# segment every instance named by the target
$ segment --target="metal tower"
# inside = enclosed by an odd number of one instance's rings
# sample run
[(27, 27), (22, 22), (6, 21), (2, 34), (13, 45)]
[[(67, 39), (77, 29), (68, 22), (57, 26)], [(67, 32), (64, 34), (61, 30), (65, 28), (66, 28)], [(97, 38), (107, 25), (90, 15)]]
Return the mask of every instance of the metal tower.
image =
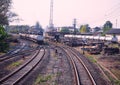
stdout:
[(49, 25), (49, 29), (52, 30), (54, 29), (53, 18), (53, 0), (51, 0), (50, 7), (50, 14)]
[(76, 19), (74, 19), (73, 24), (74, 30), (74, 34), (76, 34)]

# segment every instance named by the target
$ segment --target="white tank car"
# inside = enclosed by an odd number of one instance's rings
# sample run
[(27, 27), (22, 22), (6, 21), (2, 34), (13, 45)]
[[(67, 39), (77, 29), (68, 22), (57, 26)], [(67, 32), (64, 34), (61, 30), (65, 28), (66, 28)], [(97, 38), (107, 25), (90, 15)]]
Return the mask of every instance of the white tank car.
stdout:
[(23, 38), (31, 40), (38, 43), (39, 44), (43, 44), (44, 40), (44, 36), (41, 34), (31, 34), (19, 33), (19, 35)]
[(64, 35), (64, 37), (75, 38), (88, 39), (100, 40), (104, 40), (109, 41), (118, 42), (118, 39), (114, 37), (114, 38), (110, 36), (98, 36), (86, 35), (78, 35), (66, 34), (68, 35)]

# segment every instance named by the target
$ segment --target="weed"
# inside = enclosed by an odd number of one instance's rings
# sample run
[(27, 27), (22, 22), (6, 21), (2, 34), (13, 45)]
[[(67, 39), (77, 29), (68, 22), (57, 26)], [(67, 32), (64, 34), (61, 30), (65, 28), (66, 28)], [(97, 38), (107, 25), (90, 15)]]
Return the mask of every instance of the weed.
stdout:
[(11, 66), (16, 67), (22, 64), (20, 63), (22, 62), (17, 61), (19, 62), (15, 62), (11, 64)]
[(120, 85), (120, 80), (116, 80), (114, 81), (115, 85)]
[(46, 81), (51, 80), (52, 76), (51, 75), (43, 76), (39, 75), (35, 82), (35, 85), (39, 84), (43, 82), (48, 82)]
[(98, 62), (91, 56), (88, 56), (88, 58), (91, 62), (96, 63)]
[(22, 61), (16, 61), (18, 62), (14, 62), (7, 67), (8, 70), (11, 70), (15, 68), (16, 67), (20, 66), (22, 63)]

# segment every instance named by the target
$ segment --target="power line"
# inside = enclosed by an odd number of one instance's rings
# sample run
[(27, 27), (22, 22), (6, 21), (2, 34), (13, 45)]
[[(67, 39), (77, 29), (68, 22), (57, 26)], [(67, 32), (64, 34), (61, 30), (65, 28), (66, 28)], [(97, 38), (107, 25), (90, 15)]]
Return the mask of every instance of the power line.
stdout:
[[(109, 13), (113, 11), (117, 8), (117, 10), (119, 6), (120, 8), (120, 2), (116, 4), (106, 11), (107, 12)], [(116, 7), (116, 8), (115, 9), (115, 7)]]
[(119, 16), (120, 18), (120, 3), (117, 3), (117, 4), (110, 8), (105, 15), (102, 16), (102, 17), (91, 22), (89, 22), (93, 24), (97, 23), (110, 20), (114, 20), (118, 19)]

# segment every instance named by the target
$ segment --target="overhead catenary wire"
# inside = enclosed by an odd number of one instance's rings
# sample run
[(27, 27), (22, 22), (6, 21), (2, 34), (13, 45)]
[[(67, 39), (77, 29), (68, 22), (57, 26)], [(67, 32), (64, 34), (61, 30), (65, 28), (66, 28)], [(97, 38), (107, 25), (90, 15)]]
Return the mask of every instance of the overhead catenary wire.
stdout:
[(106, 10), (105, 14), (102, 14), (104, 15), (99, 18), (93, 21), (91, 21), (88, 23), (94, 24), (102, 22), (104, 24), (103, 22), (105, 22), (109, 20), (110, 21), (115, 21), (114, 23), (116, 23), (116, 22), (116, 18), (118, 23), (120, 15), (120, 3), (118, 3), (112, 6), (112, 7), (107, 10)]

